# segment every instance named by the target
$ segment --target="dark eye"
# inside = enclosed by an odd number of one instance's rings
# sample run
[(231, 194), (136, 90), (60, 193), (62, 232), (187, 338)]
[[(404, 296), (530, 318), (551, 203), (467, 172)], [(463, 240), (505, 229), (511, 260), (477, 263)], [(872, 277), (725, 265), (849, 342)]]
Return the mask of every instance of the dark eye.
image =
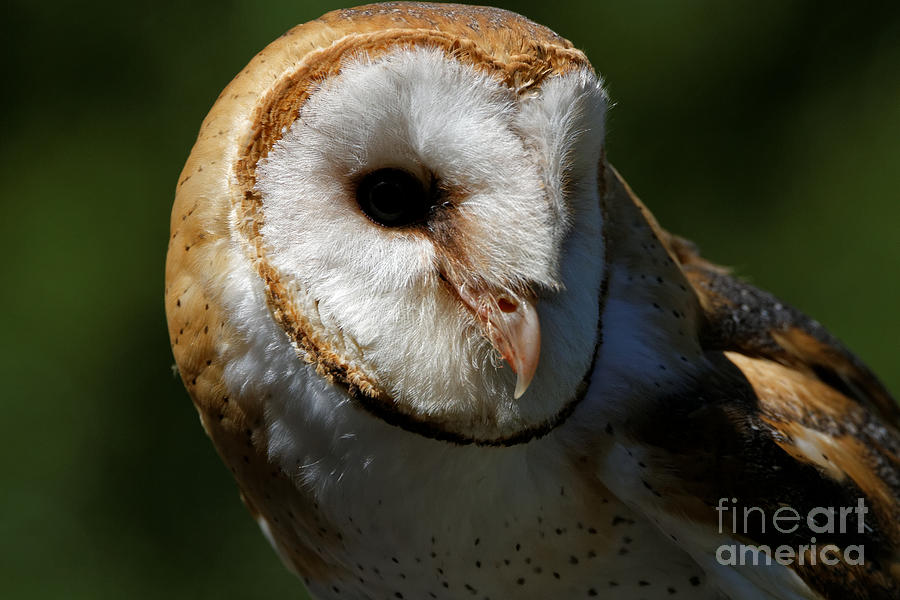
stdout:
[(364, 176), (360, 181), (357, 188), (357, 202), (365, 214), (375, 222), (388, 227), (397, 227), (424, 220), (432, 205), (429, 192), (417, 177), (406, 171), (398, 169), (387, 168), (374, 171)]

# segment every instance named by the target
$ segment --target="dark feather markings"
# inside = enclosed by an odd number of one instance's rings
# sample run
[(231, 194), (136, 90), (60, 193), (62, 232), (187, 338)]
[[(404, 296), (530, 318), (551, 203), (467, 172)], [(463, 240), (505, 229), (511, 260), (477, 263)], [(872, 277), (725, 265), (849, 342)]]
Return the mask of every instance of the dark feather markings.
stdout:
[[(828, 599), (900, 599), (900, 408), (869, 369), (820, 324), (771, 295), (731, 276), (727, 270), (703, 259), (693, 244), (663, 230), (626, 185), (622, 188), (641, 210), (651, 229), (683, 271), (700, 304), (699, 340), (709, 365), (680, 390), (662, 393), (624, 424), (624, 436), (643, 447), (655, 497), (649, 500), (681, 523), (686, 517), (706, 532), (717, 530), (719, 498), (738, 498), (737, 507), (761, 507), (768, 516), (784, 505), (803, 513), (817, 507), (853, 507), (861, 497), (869, 511), (864, 532), (859, 534), (851, 514), (846, 533), (817, 535), (816, 545), (865, 545), (865, 564), (792, 564), (792, 568), (812, 590)], [(733, 537), (744, 544), (797, 547), (810, 544), (809, 529), (786, 534), (752, 520), (749, 530), (735, 532)]]
[(695, 249), (684, 241), (671, 236), (678, 249), (675, 253), (686, 276), (696, 291), (704, 309), (704, 318), (700, 335), (703, 346), (708, 350), (734, 351), (753, 357), (767, 358), (789, 367), (809, 373), (846, 396), (877, 412), (883, 419), (896, 428), (900, 427), (900, 408), (881, 383), (862, 361), (847, 349), (819, 323), (765, 291), (759, 289), (700, 258)]
[[(852, 514), (848, 520), (847, 532), (816, 535), (819, 548), (831, 543), (841, 548), (856, 544), (865, 546), (865, 564), (856, 567), (842, 562), (837, 565), (795, 565), (791, 566), (810, 587), (829, 599), (873, 598), (886, 600), (900, 597), (900, 582), (897, 578), (898, 518), (897, 498), (900, 488), (896, 479), (885, 481), (894, 503), (887, 502), (864, 481), (862, 486), (848, 476), (837, 479), (819, 466), (788, 451), (793, 441), (790, 437), (790, 416), (779, 414), (775, 407), (762, 401), (742, 371), (723, 354), (714, 351), (707, 356), (714, 366), (695, 380), (689, 388), (657, 398), (652, 409), (628, 423), (628, 434), (648, 448), (651, 468), (666, 477), (654, 483), (669, 513), (685, 514), (708, 529), (719, 528), (717, 506), (721, 498), (736, 498), (740, 516), (744, 507), (760, 507), (769, 517), (782, 506), (790, 506), (803, 516), (816, 507), (853, 507), (862, 497), (871, 512), (865, 517), (866, 530), (860, 534)], [(746, 531), (740, 525), (733, 537), (743, 543), (775, 548), (784, 544), (792, 548), (810, 544), (810, 533), (804, 526), (792, 533), (783, 533), (752, 518)], [(896, 465), (887, 465), (895, 458), (899, 439), (892, 437), (893, 453), (876, 443), (877, 423), (860, 422), (853, 430), (868, 454), (859, 459), (873, 468), (869, 478), (876, 477), (879, 465), (896, 474)], [(727, 536), (731, 520), (725, 518)]]

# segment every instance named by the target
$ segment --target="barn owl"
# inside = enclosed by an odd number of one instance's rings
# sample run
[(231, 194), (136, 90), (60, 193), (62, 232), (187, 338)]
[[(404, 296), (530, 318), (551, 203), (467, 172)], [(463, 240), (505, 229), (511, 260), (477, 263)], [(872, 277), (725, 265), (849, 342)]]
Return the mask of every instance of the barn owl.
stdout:
[(585, 55), (555, 33), (509, 11), (456, 5), (389, 3), (333, 12), (291, 30), (258, 54), (222, 93), (205, 120), (176, 188), (166, 271), (166, 310), (176, 363), (205, 429), (240, 486), (242, 498), (283, 561), (318, 599), (349, 598), (890, 598), (900, 597), (900, 441), (897, 406), (871, 372), (816, 322), (700, 257), (692, 244), (662, 229), (605, 157), (603, 136), (608, 97)]

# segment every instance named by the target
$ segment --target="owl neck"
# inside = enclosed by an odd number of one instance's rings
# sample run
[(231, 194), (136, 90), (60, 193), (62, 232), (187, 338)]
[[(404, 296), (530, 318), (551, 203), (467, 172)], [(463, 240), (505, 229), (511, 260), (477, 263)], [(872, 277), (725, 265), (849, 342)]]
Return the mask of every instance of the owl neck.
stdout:
[(634, 415), (649, 409), (653, 399), (662, 393), (683, 387), (707, 363), (697, 336), (701, 309), (695, 293), (665, 242), (668, 237), (614, 168), (608, 166), (606, 172), (606, 192), (604, 197), (605, 227), (604, 236), (607, 242), (608, 294), (601, 317), (602, 340), (591, 378), (592, 383), (586, 399), (598, 421), (583, 421), (586, 427), (593, 428), (629, 421)]

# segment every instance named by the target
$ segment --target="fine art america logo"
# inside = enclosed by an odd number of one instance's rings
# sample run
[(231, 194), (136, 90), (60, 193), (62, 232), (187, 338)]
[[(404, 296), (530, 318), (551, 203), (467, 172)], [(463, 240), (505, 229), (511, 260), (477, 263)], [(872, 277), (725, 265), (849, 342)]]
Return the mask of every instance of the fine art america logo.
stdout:
[(809, 540), (808, 543), (774, 545), (734, 543), (720, 545), (716, 552), (717, 561), (723, 565), (771, 565), (775, 563), (783, 565), (836, 565), (841, 562), (850, 565), (862, 565), (865, 561), (865, 549), (863, 544), (838, 544), (842, 536), (849, 541), (859, 541), (865, 531), (870, 530), (865, 523), (865, 515), (869, 512), (863, 499), (859, 498), (855, 506), (830, 507), (816, 507), (801, 511), (789, 506), (782, 506), (768, 512), (759, 506), (739, 506), (736, 498), (720, 498), (717, 507), (719, 533), (727, 535), (734, 533), (739, 537), (758, 539), (761, 534), (769, 539)]

